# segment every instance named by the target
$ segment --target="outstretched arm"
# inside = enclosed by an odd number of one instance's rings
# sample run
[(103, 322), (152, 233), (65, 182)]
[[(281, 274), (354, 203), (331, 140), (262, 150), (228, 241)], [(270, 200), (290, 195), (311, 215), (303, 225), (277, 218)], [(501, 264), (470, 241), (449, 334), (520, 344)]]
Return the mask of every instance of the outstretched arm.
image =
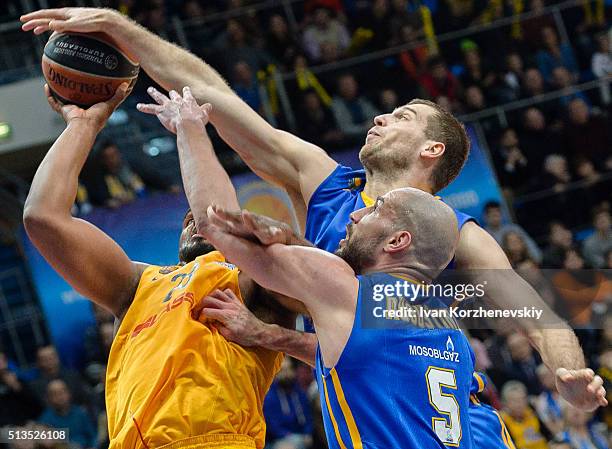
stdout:
[(157, 104), (140, 105), (140, 109), (146, 109), (155, 114), (162, 124), (171, 132), (176, 134), (181, 173), (186, 194), (196, 225), (206, 216), (207, 207), (214, 203), (229, 208), (238, 209), (239, 205), (235, 189), (227, 173), (218, 160), (205, 129), (212, 107), (209, 103), (199, 106), (188, 87), (183, 87), (182, 96), (175, 91), (170, 91), (169, 98), (151, 87), (147, 90)]
[(531, 343), (541, 356), (543, 361), (556, 376), (557, 387), (562, 395), (575, 406), (582, 409), (591, 410), (607, 404), (601, 378), (595, 376), (592, 370), (585, 368), (584, 356), (573, 330), (560, 318), (554, 313), (531, 286), (513, 270), (505, 254), (494, 239), (483, 229), (474, 223), (468, 223), (462, 228), (456, 254), (458, 268), (469, 271), (476, 279), (480, 276), (487, 279), (487, 296), (499, 308), (514, 309), (524, 307), (535, 307), (543, 312), (541, 319), (526, 319), (516, 320), (516, 324), (524, 331)]
[(121, 47), (139, 60), (147, 74), (167, 90), (180, 90), (185, 86), (191, 86), (197, 101), (211, 103), (214, 107), (209, 118), (221, 136), (259, 176), (286, 189), (292, 195), (302, 197), (306, 206), (315, 189), (334, 169), (336, 164), (323, 150), (288, 133), (275, 129), (239, 98), (213, 68), (189, 52), (160, 38), (126, 17), (113, 10), (90, 8), (62, 8), (36, 11), (22, 16), (23, 30), (33, 30), (37, 34), (50, 30), (64, 32), (105, 32), (118, 42)]
[[(86, 110), (70, 105), (61, 108), (67, 127), (50, 149), (36, 172), (24, 209), (24, 225), (29, 238), (43, 256), (60, 275), (81, 294), (107, 309), (120, 318), (133, 298), (143, 268), (142, 264), (133, 263), (116, 243), (102, 231), (86, 221), (72, 217), (71, 210), (77, 191), (78, 177), (97, 135), (114, 109), (125, 97), (128, 88), (125, 83), (117, 91), (114, 97), (107, 102), (97, 104)], [(53, 108), (59, 112), (60, 105), (51, 98), (47, 89), (49, 101)]]

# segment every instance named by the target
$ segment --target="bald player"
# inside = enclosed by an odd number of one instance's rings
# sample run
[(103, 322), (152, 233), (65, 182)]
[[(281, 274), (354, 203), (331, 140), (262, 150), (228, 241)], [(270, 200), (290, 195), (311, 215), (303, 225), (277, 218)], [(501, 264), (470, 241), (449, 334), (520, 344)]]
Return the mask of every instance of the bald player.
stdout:
[[(111, 449), (158, 448), (217, 448), (244, 449), (263, 448), (265, 438), (265, 423), (262, 410), (263, 400), (282, 360), (281, 353), (259, 348), (245, 348), (227, 341), (209, 321), (203, 324), (191, 317), (198, 299), (217, 290), (230, 291), (263, 319), (289, 325), (295, 322), (294, 317), (269, 303), (258, 286), (197, 233), (193, 214), (189, 211), (184, 219), (179, 245), (179, 261), (175, 266), (161, 267), (131, 261), (121, 248), (102, 231), (86, 221), (72, 217), (70, 211), (76, 195), (78, 176), (97, 135), (114, 109), (126, 95), (127, 87), (124, 83), (111, 100), (84, 110), (72, 105), (61, 107), (49, 96), (50, 105), (64, 116), (67, 126), (48, 152), (36, 173), (25, 205), (24, 222), (30, 239), (53, 268), (80, 293), (114, 314), (118, 325), (108, 360), (106, 384), (106, 401)], [(195, 189), (189, 181), (185, 181), (187, 196), (195, 210), (204, 211), (213, 198), (228, 207), (238, 208), (235, 191), (215, 156), (204, 130), (208, 109), (199, 107), (186, 90), (184, 97), (172, 92), (173, 102), (166, 98), (166, 112), (176, 131), (181, 164), (189, 177), (191, 168), (207, 175), (208, 184)], [(184, 151), (193, 145), (199, 151)], [(141, 223), (142, 231), (146, 233), (146, 223)]]
[[(404, 188), (394, 190), (378, 198), (374, 205), (353, 212), (347, 234), (335, 255), (312, 247), (273, 244), (268, 246), (235, 231), (235, 222), (209, 208), (209, 220), (200, 228), (206, 237), (259, 283), (266, 288), (301, 300), (313, 319), (318, 340), (316, 371), (327, 439), (330, 449), (353, 448), (409, 449), (454, 447), (473, 448), (472, 432), (468, 416), (470, 390), (474, 366), (474, 358), (466, 338), (452, 319), (442, 322), (415, 319), (398, 325), (396, 320), (381, 318), (373, 324), (373, 307), (386, 304), (378, 301), (372, 293), (394, 287), (399, 281), (416, 284), (429, 284), (448, 264), (453, 256), (458, 239), (457, 223), (453, 210), (427, 193), (416, 189)], [(431, 306), (432, 299), (417, 294), (405, 299), (414, 311)], [(413, 353), (412, 347), (446, 355), (436, 357)], [(253, 215), (245, 213), (247, 220)]]

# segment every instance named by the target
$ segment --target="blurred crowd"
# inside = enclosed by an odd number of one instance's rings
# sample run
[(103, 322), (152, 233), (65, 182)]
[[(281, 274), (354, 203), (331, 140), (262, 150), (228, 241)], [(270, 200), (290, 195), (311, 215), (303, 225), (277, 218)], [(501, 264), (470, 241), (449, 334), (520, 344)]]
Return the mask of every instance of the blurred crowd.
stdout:
[[(582, 90), (574, 86), (609, 77), (612, 72), (610, 8), (598, 0), (562, 12), (563, 30), (551, 13), (537, 14), (548, 6), (543, 0), (431, 0), (417, 6), (406, 0), (310, 0), (290, 3), (291, 15), (282, 7), (257, 10), (257, 2), (245, 0), (118, 0), (106, 2), (166, 38), (178, 40), (170, 18), (178, 12), (192, 50), (220, 71), (243, 100), (267, 118), (329, 151), (359, 147), (375, 116), (416, 97), (432, 99), (455, 114), (477, 124), (486, 139), (498, 179), (509, 202), (514, 205), (515, 223), (509, 223), (504, 204), (488, 202), (479, 221), (504, 249), (512, 265), (540, 292), (542, 298), (574, 326), (591, 366), (605, 379), (607, 391), (612, 391), (612, 280), (610, 275), (612, 268), (612, 222), (611, 215), (612, 167), (611, 100), (609, 83)], [(473, 332), (471, 339), (479, 370), (485, 373), (489, 383), (481, 399), (500, 409), (518, 449), (612, 449), (612, 413), (609, 408), (593, 414), (578, 412), (562, 400), (556, 390), (553, 376), (522, 335), (509, 330)], [(97, 309), (98, 325), (89, 331), (87, 363), (79, 373), (63, 368), (52, 345), (38, 349), (36, 369), (23, 372), (0, 353), (0, 424), (71, 428), (71, 438), (82, 448), (103, 448), (107, 442), (104, 406), (104, 371), (113, 333), (112, 318)], [(269, 449), (326, 448), (312, 368), (287, 358), (265, 401)], [(114, 141), (99, 141), (83, 175), (76, 206), (85, 214), (93, 206), (119, 207), (154, 190), (179, 191), (179, 183), (129, 161)], [(439, 40), (435, 37), (524, 12), (533, 12), (525, 21), (516, 21), (459, 39)], [(142, 74), (132, 102), (148, 101), (144, 89), (153, 82)], [(504, 119), (481, 111), (509, 104)], [(279, 103), (286, 93), (294, 118), (288, 117)], [(242, 12), (217, 21), (209, 18), (240, 7)], [(72, 1), (49, 1), (50, 6), (67, 6)], [(341, 63), (351, 58), (353, 62), (345, 69)], [(375, 53), (393, 47), (396, 51)]]

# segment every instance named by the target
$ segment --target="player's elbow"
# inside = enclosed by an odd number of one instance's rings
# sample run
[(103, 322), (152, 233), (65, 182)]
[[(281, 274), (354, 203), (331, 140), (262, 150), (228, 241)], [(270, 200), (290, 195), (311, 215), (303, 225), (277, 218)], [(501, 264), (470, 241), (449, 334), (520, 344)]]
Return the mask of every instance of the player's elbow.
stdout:
[(31, 240), (35, 241), (50, 235), (49, 231), (55, 227), (57, 219), (54, 214), (42, 207), (26, 203), (23, 214), (23, 222), (26, 232)]

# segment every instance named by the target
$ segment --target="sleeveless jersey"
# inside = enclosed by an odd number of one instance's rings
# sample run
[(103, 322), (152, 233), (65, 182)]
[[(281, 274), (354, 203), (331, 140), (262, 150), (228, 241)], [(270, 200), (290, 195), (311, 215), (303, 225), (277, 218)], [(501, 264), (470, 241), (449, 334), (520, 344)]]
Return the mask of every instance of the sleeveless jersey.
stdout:
[(350, 336), (337, 364), (331, 369), (325, 368), (320, 350), (317, 350), (316, 371), (326, 433), (330, 449), (361, 448), (410, 449), (454, 447), (464, 449), (473, 447), (471, 429), (467, 412), (474, 365), (473, 355), (467, 340), (456, 324), (454, 328), (441, 327), (428, 328), (418, 327), (402, 321), (402, 327), (392, 326), (398, 322), (389, 320), (389, 326), (370, 328), (363, 325), (364, 317), (375, 303), (372, 294), (375, 285), (395, 284), (399, 278), (383, 273), (359, 276), (359, 291), (354, 322)]
[[(366, 179), (364, 170), (354, 170), (349, 167), (338, 165), (335, 169), (317, 188), (311, 198), (308, 205), (305, 233), (306, 238), (320, 248), (333, 253), (338, 247), (340, 240), (346, 236), (346, 226), (350, 221), (350, 214), (355, 211), (372, 205), (374, 201), (365, 195), (364, 190)], [(479, 449), (515, 449), (503, 423), (493, 408), (470, 400), (469, 416), (474, 430), (473, 434), (475, 447)], [(459, 230), (469, 221), (476, 222), (475, 218), (453, 208), (458, 222)], [(483, 379), (475, 376), (472, 382), (471, 392), (475, 394), (484, 388)], [(312, 330), (311, 324), (305, 320), (305, 330)], [(454, 258), (447, 268), (454, 268), (455, 264)]]
[(215, 328), (201, 323), (192, 318), (191, 313), (197, 301), (216, 289), (230, 288), (240, 297), (237, 267), (226, 262), (221, 253), (213, 251), (184, 266), (168, 267), (150, 266), (143, 272), (133, 301), (121, 323), (111, 348), (107, 370), (106, 395), (110, 444), (110, 449), (147, 447), (152, 448), (183, 440), (187, 446), (203, 436), (220, 437), (224, 434), (242, 435), (261, 449), (265, 445), (265, 423), (262, 410), (264, 398), (282, 361), (282, 354), (259, 348), (245, 348), (227, 341)]

